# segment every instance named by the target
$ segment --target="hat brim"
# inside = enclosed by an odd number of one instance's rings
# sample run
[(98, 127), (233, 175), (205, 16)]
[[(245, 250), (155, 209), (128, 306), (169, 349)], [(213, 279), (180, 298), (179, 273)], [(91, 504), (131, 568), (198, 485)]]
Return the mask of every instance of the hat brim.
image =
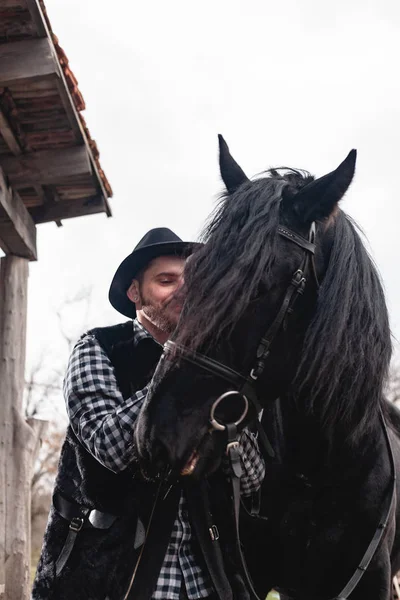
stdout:
[(172, 255), (186, 257), (190, 255), (200, 244), (193, 242), (185, 242), (166, 242), (149, 245), (134, 251), (122, 261), (115, 274), (110, 287), (109, 294), (109, 301), (116, 310), (122, 314), (132, 319), (136, 318), (136, 308), (134, 303), (127, 297), (126, 293), (132, 281), (135, 277), (150, 261), (159, 256), (163, 256)]

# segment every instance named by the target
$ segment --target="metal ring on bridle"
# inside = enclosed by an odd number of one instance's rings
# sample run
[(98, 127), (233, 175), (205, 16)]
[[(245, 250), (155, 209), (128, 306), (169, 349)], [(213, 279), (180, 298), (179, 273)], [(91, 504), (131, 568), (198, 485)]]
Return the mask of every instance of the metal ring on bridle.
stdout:
[(213, 404), (211, 408), (210, 415), (210, 421), (212, 428), (219, 431), (223, 431), (226, 429), (226, 425), (219, 422), (214, 418), (215, 411), (220, 402), (229, 396), (234, 395), (238, 395), (242, 397), (244, 401), (244, 409), (239, 419), (233, 423), (236, 427), (243, 421), (247, 414), (249, 406), (248, 400), (246, 396), (238, 391), (234, 390), (226, 392), (219, 397)]

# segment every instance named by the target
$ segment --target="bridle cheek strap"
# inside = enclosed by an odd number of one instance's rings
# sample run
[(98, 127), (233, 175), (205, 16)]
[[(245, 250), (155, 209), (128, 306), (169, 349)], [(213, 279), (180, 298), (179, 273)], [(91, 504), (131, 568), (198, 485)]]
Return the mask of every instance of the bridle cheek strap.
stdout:
[(316, 249), (315, 239), (316, 233), (316, 226), (314, 221), (310, 228), (308, 240), (287, 228), (283, 226), (278, 226), (278, 233), (306, 251), (301, 265), (294, 273), (290, 282), (279, 310), (274, 320), (265, 334), (260, 341), (256, 353), (256, 362), (250, 373), (250, 377), (255, 381), (261, 375), (265, 367), (265, 363), (270, 351), (270, 348), (280, 329), (285, 322), (286, 317), (293, 312), (296, 301), (304, 292), (305, 286), (307, 281), (306, 276), (308, 263), (310, 263), (310, 270), (313, 275), (317, 290), (319, 286), (319, 282), (317, 277), (314, 258)]
[(297, 269), (293, 276), (277, 315), (273, 322), (264, 336), (259, 343), (256, 354), (256, 363), (250, 373), (250, 377), (256, 381), (263, 371), (265, 366), (265, 362), (270, 352), (270, 347), (289, 312), (293, 311), (294, 303), (298, 296), (303, 294), (306, 281), (303, 269)]

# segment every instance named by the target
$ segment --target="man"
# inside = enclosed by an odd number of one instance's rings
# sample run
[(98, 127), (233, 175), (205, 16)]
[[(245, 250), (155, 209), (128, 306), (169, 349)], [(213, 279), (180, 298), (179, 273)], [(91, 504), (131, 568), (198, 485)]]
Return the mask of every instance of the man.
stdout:
[[(215, 598), (213, 584), (192, 528), (185, 497), (180, 488), (176, 494), (167, 494), (156, 534), (150, 564), (144, 565), (138, 560), (144, 547), (145, 531), (156, 495), (157, 483), (145, 481), (136, 467), (133, 433), (136, 419), (147, 393), (147, 387), (162, 351), (162, 346), (176, 327), (182, 305), (182, 285), (185, 259), (194, 247), (164, 227), (149, 231), (119, 267), (112, 282), (109, 295), (110, 302), (119, 312), (133, 320), (116, 326), (94, 329), (80, 339), (72, 352), (64, 384), (64, 390), (70, 424), (62, 451), (51, 511), (33, 589), (32, 600), (121, 600), (126, 598), (164, 600)], [(241, 440), (241, 457), (245, 473), (241, 481), (242, 494), (250, 494), (260, 486), (264, 473), (264, 466), (253, 435), (244, 431)], [(229, 589), (225, 598), (234, 597)]]

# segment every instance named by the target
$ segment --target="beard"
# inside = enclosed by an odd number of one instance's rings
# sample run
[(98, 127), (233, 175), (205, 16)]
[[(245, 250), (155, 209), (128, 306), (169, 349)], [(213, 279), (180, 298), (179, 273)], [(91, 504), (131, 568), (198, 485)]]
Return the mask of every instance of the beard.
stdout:
[(174, 301), (173, 299), (162, 305), (156, 306), (152, 305), (144, 296), (142, 299), (142, 310), (148, 320), (156, 326), (160, 330), (169, 335), (173, 333), (178, 323), (179, 316), (168, 309), (173, 307)]

